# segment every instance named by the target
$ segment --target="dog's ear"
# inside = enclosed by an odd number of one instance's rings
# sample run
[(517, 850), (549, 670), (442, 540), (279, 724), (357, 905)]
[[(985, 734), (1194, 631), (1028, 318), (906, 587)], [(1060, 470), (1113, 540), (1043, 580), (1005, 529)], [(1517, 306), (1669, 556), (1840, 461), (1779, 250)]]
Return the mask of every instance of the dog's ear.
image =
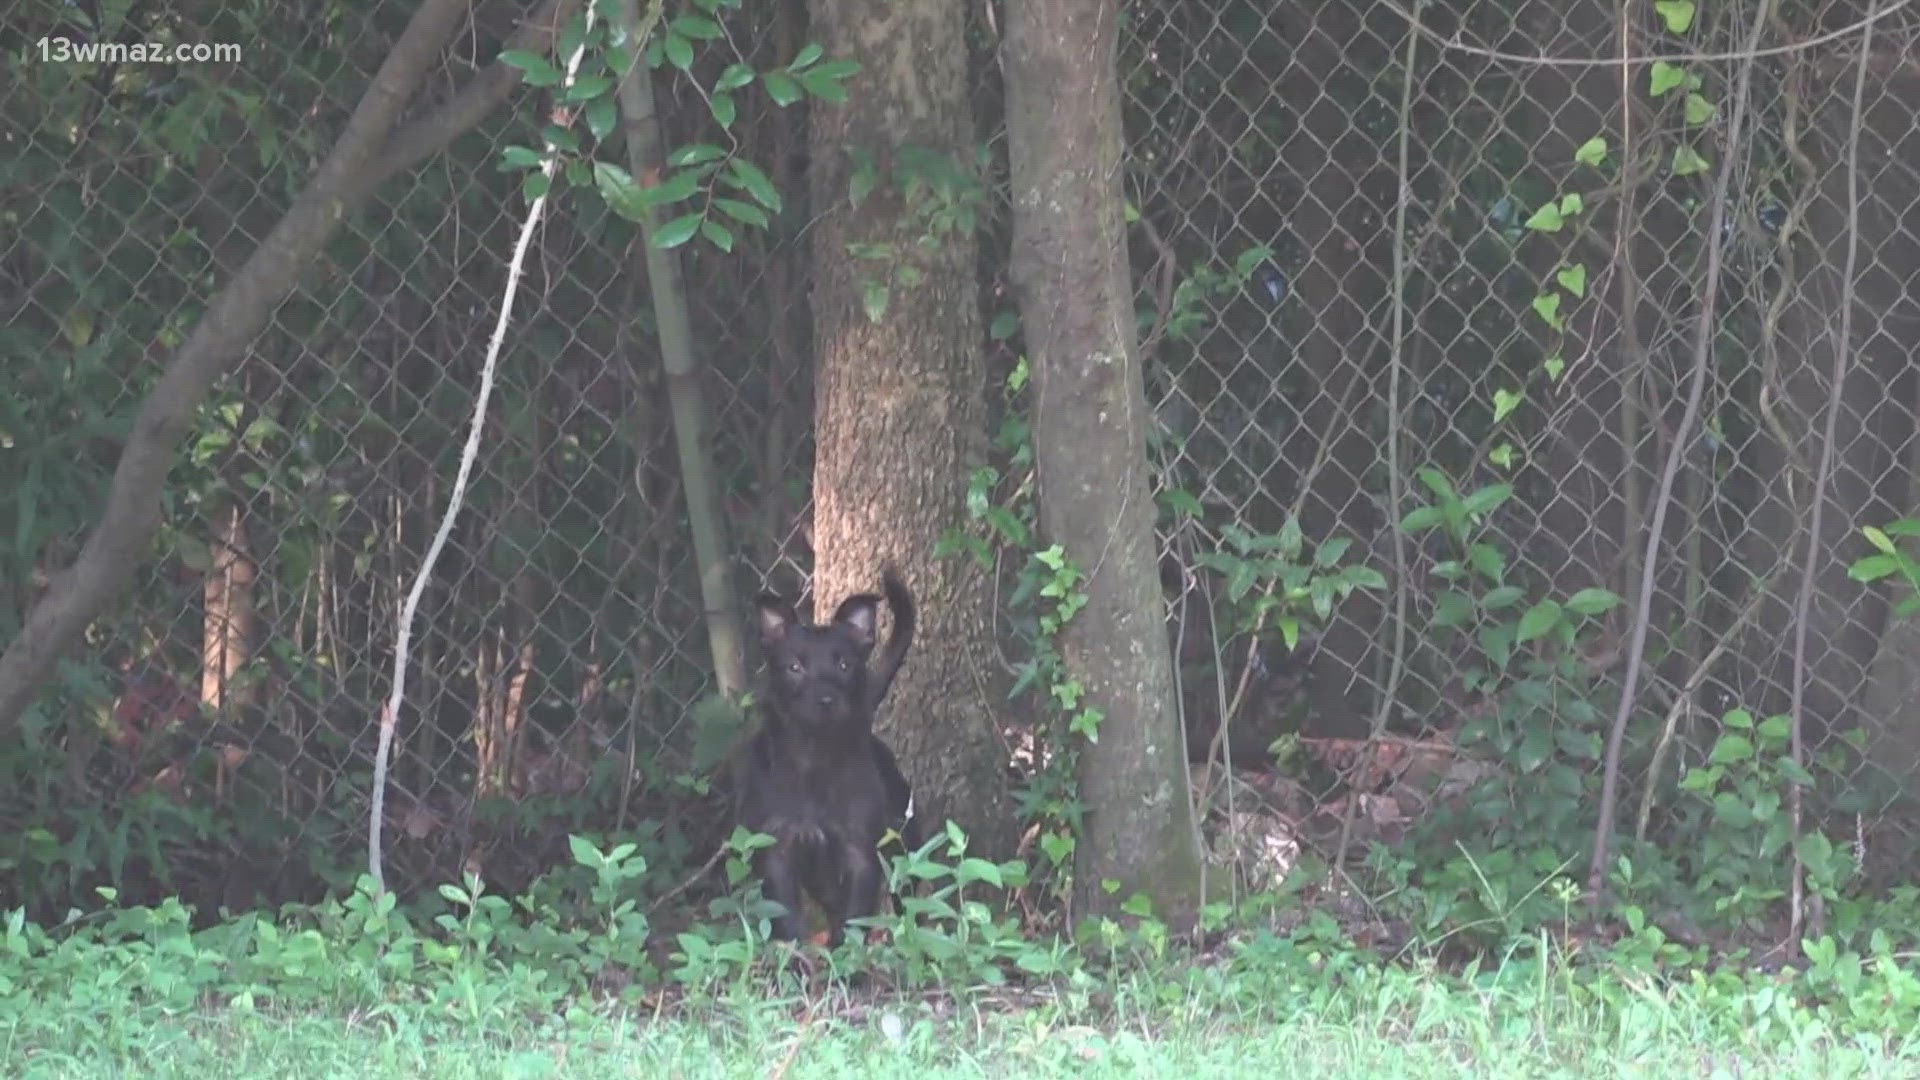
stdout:
[(757, 619), (762, 643), (772, 643), (783, 639), (792, 625), (798, 621), (797, 613), (790, 603), (771, 593), (762, 593), (756, 600)]
[(880, 600), (877, 595), (862, 593), (846, 598), (836, 611), (833, 619), (834, 623), (850, 629), (861, 649), (869, 649), (875, 644), (877, 612)]

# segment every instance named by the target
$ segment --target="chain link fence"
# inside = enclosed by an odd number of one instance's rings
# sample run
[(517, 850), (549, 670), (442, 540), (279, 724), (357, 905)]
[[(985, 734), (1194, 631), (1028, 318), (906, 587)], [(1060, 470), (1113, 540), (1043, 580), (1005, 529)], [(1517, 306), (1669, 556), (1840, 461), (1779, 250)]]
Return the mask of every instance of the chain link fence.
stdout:
[[(1121, 58), (1131, 230), (1170, 606), (1190, 742), (1249, 764), (1275, 750), (1317, 815), (1391, 839), (1445, 796), (1490, 790), (1553, 809), (1524, 828), (1586, 828), (1616, 729), (1619, 832), (1674, 844), (1732, 769), (1790, 754), (1813, 776), (1803, 813), (1892, 872), (1904, 868), (1920, 728), (1920, 644), (1864, 531), (1913, 516), (1916, 395), (1915, 75), (1909, 14), (1783, 5), (1749, 38), (1752, 5), (1634, 7), (1522, 0), (1418, 5), (1167, 0), (1125, 4)], [(445, 508), (525, 199), (504, 150), (537, 143), (547, 98), (522, 88), (444, 152), (379, 188), (200, 411), (166, 486), (162, 529), (131, 590), (92, 626), (4, 750), (13, 886), (30, 902), (111, 876), (236, 905), (343, 883), (360, 870), (378, 712), (391, 677), (396, 611)], [(635, 232), (588, 192), (559, 188), (528, 263), (470, 493), (421, 606), (387, 806), (393, 881), (438, 882), (473, 867), (519, 882), (563, 859), (569, 829), (650, 824), (665, 856), (682, 857), (719, 835), (719, 804), (698, 779), (717, 755), (710, 660), (678, 459)], [(6, 462), (5, 637), (74, 555), (97, 518), (129, 419), (212, 297), (287, 211), (412, 13), (393, 3), (134, 6), (27, 0), (0, 18), (0, 461)], [(804, 112), (742, 90), (729, 132), (789, 204), (770, 229), (680, 248), (740, 588), (801, 589), (808, 571), (811, 387)], [(807, 42), (799, 4), (738, 9), (656, 92), (669, 146), (721, 138), (705, 92), (731, 64), (782, 64)], [(525, 11), (487, 4), (425, 82), (421, 111), (477, 82)], [(981, 136), (1005, 181), (992, 3), (969, 13)], [(1002, 213), (987, 222), (982, 295), (1006, 307)], [(100, 40), (207, 50), (161, 61), (71, 51)]]

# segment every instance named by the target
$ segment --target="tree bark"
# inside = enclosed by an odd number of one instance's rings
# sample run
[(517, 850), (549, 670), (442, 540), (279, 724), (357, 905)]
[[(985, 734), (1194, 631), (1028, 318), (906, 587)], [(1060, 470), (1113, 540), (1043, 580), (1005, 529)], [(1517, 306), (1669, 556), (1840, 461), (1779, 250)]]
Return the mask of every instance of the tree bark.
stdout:
[(1121, 189), (1122, 130), (1116, 62), (1118, 5), (1112, 0), (1012, 0), (1003, 49), (1013, 201), (1011, 274), (1021, 309), (1033, 370), (1033, 419), (1042, 529), (1083, 573), (1086, 604), (1062, 630), (1059, 645), (1068, 673), (1085, 691), (1084, 702), (1103, 713), (1096, 739), (1080, 750), (1080, 793), (1087, 810), (1075, 857), (1075, 903), (1083, 914), (1111, 911), (1137, 890), (1147, 893), (1160, 916), (1184, 927), (1198, 911), (1201, 869), (1181, 746), (1156, 554), (1146, 452), (1146, 405), (1135, 337)]
[[(973, 851), (1005, 857), (1017, 838), (1002, 743), (993, 723), (1001, 694), (992, 672), (991, 589), (984, 569), (967, 558), (934, 558), (942, 534), (965, 525), (968, 476), (986, 452), (984, 344), (975, 278), (977, 243), (970, 221), (943, 230), (928, 223), (927, 210), (976, 196), (977, 189), (909, 193), (915, 164), (931, 160), (971, 177), (972, 138), (962, 6), (949, 0), (814, 0), (813, 35), (831, 55), (861, 64), (846, 104), (813, 104), (811, 135), (813, 302), (816, 379), (813, 610), (821, 618), (849, 593), (877, 590), (881, 563), (894, 560), (920, 603), (916, 643), (881, 711), (878, 729), (898, 755), (915, 791), (916, 812), (932, 823), (951, 818), (967, 831)], [(857, 161), (874, 166), (877, 182), (857, 203), (848, 194)], [(866, 299), (875, 283), (888, 287), (884, 311), (871, 318)]]
[[(732, 546), (728, 538), (718, 473), (712, 457), (711, 421), (678, 252), (657, 247), (653, 242), (661, 219), (661, 207), (649, 206), (643, 210), (639, 240), (650, 289), (676, 443), (709, 644), (718, 692), (729, 700), (746, 688), (746, 663), (732, 574)], [(642, 66), (621, 82), (618, 91), (631, 176), (665, 175), (666, 151), (649, 71)], [(636, 41), (644, 30), (639, 0), (624, 0), (618, 18)]]

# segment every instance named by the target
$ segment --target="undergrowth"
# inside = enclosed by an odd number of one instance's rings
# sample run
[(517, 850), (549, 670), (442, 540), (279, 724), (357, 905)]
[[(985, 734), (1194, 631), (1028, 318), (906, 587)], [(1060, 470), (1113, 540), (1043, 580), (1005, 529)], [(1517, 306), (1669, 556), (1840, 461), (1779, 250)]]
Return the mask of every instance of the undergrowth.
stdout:
[[(1463, 962), (1448, 958), (1437, 939), (1417, 939), (1390, 950), (1363, 946), (1327, 911), (1292, 909), (1288, 930), (1269, 917), (1229, 917), (1195, 940), (1178, 939), (1153, 921), (1088, 923), (1076, 937), (1036, 934), (979, 895), (1020, 884), (1025, 867), (966, 856), (963, 837), (952, 831), (894, 862), (895, 880), (919, 882), (900, 912), (869, 920), (876, 939), (855, 935), (833, 953), (769, 943), (766, 906), (741, 868), (750, 839), (736, 834), (730, 865), (737, 887), (710, 901), (707, 920), (670, 935), (650, 926), (644, 862), (625, 844), (604, 851), (576, 837), (575, 861), (543, 899), (487, 895), (473, 878), (429, 903), (404, 905), (363, 878), (356, 890), (322, 903), (242, 915), (198, 930), (183, 904), (122, 908), (111, 901), (47, 927), (13, 912), (0, 935), (0, 1010), (8, 1060), (76, 1068), (92, 1055), (151, 1047), (154, 1031), (188, 1025), (166, 1053), (236, 1027), (280, 1040), (314, 1017), (333, 1017), (379, 1041), (433, 1031), (503, 1055), (535, 1034), (552, 1045), (604, 1046), (609, 1026), (666, 1047), (695, 1029), (720, 1059), (752, 1057), (797, 1021), (909, 1055), (964, 1037), (985, 1053), (1013, 1053), (1040, 1033), (1075, 1032), (1064, 1061), (1132, 1046), (1149, 1067), (1167, 1047), (1284, 1038), (1354, 1050), (1353, 1040), (1375, 1039), (1459, 1061), (1609, 1061), (1602, 1074), (1649, 1070), (1689, 1047), (1718, 1047), (1754, 1063), (1785, 1056), (1875, 1074), (1907, 1054), (1920, 1017), (1920, 984), (1907, 931), (1875, 930), (1846, 945), (1831, 935), (1805, 942), (1805, 963), (1770, 970), (1679, 943), (1644, 920), (1612, 943), (1579, 937), (1572, 923), (1522, 932)], [(1887, 897), (1863, 916), (1879, 927), (1914, 927), (1911, 897)]]

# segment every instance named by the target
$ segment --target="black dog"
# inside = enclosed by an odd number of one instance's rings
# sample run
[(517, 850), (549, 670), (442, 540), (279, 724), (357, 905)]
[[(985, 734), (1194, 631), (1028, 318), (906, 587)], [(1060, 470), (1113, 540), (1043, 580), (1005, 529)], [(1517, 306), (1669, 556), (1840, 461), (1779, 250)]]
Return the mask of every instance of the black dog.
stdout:
[(909, 786), (890, 748), (872, 732), (874, 714), (911, 646), (915, 619), (912, 595), (890, 566), (883, 571), (883, 588), (894, 619), (893, 632), (873, 667), (867, 663), (875, 643), (879, 597), (867, 592), (847, 598), (827, 625), (802, 623), (790, 603), (766, 593), (757, 602), (760, 637), (770, 668), (763, 724), (747, 746), (737, 777), (738, 819), (746, 828), (774, 836), (777, 843), (756, 853), (756, 865), (768, 897), (786, 908), (774, 924), (775, 936), (792, 941), (800, 936), (802, 887), (828, 912), (830, 945), (841, 941), (844, 921), (873, 914), (879, 903), (883, 870), (878, 847), (889, 827), (899, 832), (910, 848), (919, 846)]

